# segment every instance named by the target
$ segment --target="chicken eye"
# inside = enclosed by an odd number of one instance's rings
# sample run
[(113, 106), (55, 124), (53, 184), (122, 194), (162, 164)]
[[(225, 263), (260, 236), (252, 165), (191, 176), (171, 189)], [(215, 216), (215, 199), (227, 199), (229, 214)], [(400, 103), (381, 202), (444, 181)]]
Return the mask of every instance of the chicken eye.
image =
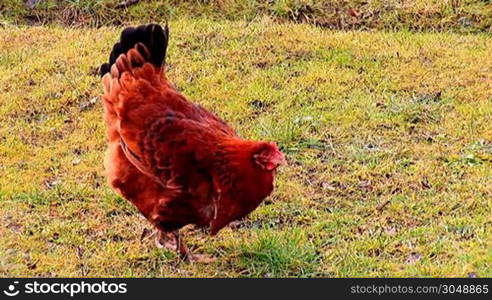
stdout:
[(262, 168), (264, 170), (270, 171), (274, 169), (275, 169), (276, 165), (272, 162), (271, 161), (268, 156), (260, 154), (255, 154), (253, 156), (255, 164)]

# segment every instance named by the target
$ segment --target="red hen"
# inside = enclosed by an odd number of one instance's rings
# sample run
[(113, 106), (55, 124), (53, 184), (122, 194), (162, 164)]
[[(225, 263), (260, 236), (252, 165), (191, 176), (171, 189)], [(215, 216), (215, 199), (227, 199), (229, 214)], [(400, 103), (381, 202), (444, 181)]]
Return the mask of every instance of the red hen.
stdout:
[(127, 28), (123, 31), (119, 42), (114, 45), (108, 62), (100, 67), (104, 89), (104, 107), (108, 141), (108, 151), (104, 162), (109, 184), (120, 194), (135, 205), (139, 210), (159, 231), (157, 242), (163, 246), (175, 248), (184, 259), (198, 258), (191, 255), (177, 231), (185, 225), (209, 226), (212, 235), (231, 222), (250, 214), (272, 191), (277, 167), (285, 162), (284, 156), (273, 142), (243, 140), (226, 123), (204, 108), (189, 101), (174, 88), (164, 75), (164, 69), (168, 37), (168, 29), (155, 24)]

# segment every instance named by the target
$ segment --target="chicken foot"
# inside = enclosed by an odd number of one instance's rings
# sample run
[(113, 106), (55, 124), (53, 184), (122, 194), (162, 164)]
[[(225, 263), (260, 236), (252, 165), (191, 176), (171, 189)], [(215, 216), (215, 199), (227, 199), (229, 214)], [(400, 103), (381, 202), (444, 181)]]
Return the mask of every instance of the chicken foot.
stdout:
[(181, 259), (185, 261), (190, 262), (209, 263), (215, 261), (215, 258), (209, 256), (204, 254), (192, 254), (186, 245), (183, 238), (178, 231), (170, 232), (172, 233), (161, 231), (159, 229), (156, 239), (156, 244), (158, 248), (165, 248), (177, 252)]
[(173, 251), (176, 249), (176, 241), (172, 233), (170, 233), (158, 230), (157, 235), (155, 239), (155, 243), (158, 248), (164, 248)]

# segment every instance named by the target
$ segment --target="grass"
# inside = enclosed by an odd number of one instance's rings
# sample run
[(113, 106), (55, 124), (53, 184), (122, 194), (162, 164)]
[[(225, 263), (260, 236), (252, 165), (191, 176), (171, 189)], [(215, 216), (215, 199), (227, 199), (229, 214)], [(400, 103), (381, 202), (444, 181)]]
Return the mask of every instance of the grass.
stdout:
[(216, 256), (219, 260), (209, 265), (180, 263), (173, 253), (154, 248), (149, 225), (129, 203), (115, 195), (104, 182), (102, 162), (106, 144), (99, 96), (103, 88), (93, 71), (106, 57), (121, 28), (66, 28), (57, 26), (29, 27), (5, 25), (0, 31), (0, 224), (0, 276), (102, 276), (151, 276), (342, 277), (426, 276), (463, 277), (475, 272), (479, 277), (492, 276), (491, 228), (492, 194), (492, 59), (492, 36), (485, 34), (465, 35), (442, 33), (328, 31), (305, 24), (278, 24), (265, 17), (254, 22), (202, 19), (171, 21), (172, 38), (169, 53), (169, 77), (184, 94), (221, 116), (247, 138), (276, 140), (288, 157), (289, 165), (280, 171), (275, 193), (245, 221), (212, 238), (193, 228), (186, 229), (189, 244), (195, 251)]
[(492, 3), (488, 0), (373, 0), (369, 1), (355, 0), (268, 0), (145, 0), (124, 9), (116, 9), (117, 5), (125, 1), (119, 0), (29, 0), (36, 5), (26, 5), (26, 0), (11, 0), (0, 4), (0, 18), (9, 23), (24, 24), (41, 24), (54, 23), (74, 26), (85, 26), (118, 25), (129, 22), (162, 22), (168, 19), (177, 20), (188, 17), (204, 17), (219, 20), (251, 21), (266, 16), (282, 21), (290, 21), (313, 24), (327, 28), (349, 30), (357, 29), (368, 30), (379, 29), (394, 30), (475, 32), (492, 32)]

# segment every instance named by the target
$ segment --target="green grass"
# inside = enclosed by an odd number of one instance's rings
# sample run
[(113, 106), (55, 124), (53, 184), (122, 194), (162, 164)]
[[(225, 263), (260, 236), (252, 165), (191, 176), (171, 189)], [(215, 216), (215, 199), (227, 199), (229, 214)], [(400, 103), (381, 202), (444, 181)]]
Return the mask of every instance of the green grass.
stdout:
[(466, 35), (447, 33), (374, 32), (328, 31), (308, 25), (278, 24), (265, 17), (254, 22), (187, 19), (171, 22), (172, 37), (169, 52), (169, 77), (184, 94), (221, 116), (246, 138), (276, 140), (288, 157), (289, 165), (281, 170), (274, 194), (244, 222), (211, 238), (193, 227), (186, 230), (187, 240), (194, 251), (217, 256), (217, 261), (209, 265), (180, 263), (174, 253), (156, 249), (150, 236), (141, 239), (143, 230), (152, 228), (129, 203), (119, 197), (106, 185), (102, 166), (105, 144), (102, 108), (98, 98), (102, 91), (100, 79), (93, 75), (94, 68), (104, 61), (121, 28), (16, 27), (8, 25), (0, 30), (0, 228), (0, 276), (231, 276), (374, 277), (426, 276), (465, 277), (473, 271), (480, 277), (492, 276), (491, 226), (492, 192), (492, 59), (492, 37), (486, 34)]
[(29, 7), (24, 0), (10, 0), (0, 4), (0, 20), (4, 19), (6, 23), (27, 24), (40, 24), (55, 23), (73, 26), (87, 26), (118, 25), (129, 22), (162, 22), (167, 19), (178, 20), (188, 17), (204, 17), (219, 20), (251, 21), (266, 16), (282, 21), (290, 21), (313, 24), (330, 29), (355, 29), (370, 30), (374, 29), (397, 30), (426, 31), (492, 32), (492, 2), (485, 0), (374, 0), (367, 1), (363, 0), (242, 0), (150, 0), (142, 1), (125, 9), (115, 9), (116, 5), (124, 0), (38, 0), (36, 5)]

